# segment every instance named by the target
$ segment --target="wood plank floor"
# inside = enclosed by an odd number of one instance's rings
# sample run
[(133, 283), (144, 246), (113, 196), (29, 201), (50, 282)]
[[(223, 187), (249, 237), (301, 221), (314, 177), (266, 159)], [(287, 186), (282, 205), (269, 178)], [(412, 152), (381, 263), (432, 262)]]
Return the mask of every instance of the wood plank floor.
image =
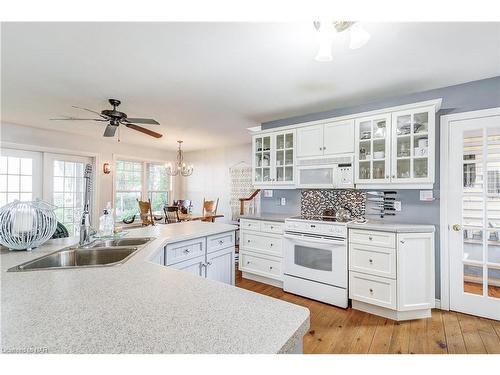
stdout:
[(304, 336), (304, 353), (365, 353), (384, 354), (388, 353), (407, 354), (429, 354), (500, 353), (500, 321), (489, 320), (459, 313), (439, 310), (433, 310), (432, 318), (401, 322), (394, 321), (351, 309), (342, 309), (285, 292), (281, 289), (265, 284), (242, 278), (238, 270), (236, 277), (236, 286), (306, 307), (311, 311), (309, 332)]

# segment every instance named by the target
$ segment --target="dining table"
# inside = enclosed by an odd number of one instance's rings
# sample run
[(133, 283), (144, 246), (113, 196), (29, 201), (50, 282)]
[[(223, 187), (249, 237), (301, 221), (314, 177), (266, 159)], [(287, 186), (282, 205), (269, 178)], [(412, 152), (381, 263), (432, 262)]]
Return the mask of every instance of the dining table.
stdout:
[(197, 214), (198, 213), (187, 213), (187, 214), (179, 212), (178, 214), (180, 221), (191, 221), (200, 220), (211, 221), (217, 218), (221, 218), (225, 216), (222, 214), (216, 214), (204, 213), (206, 214), (201, 213)]

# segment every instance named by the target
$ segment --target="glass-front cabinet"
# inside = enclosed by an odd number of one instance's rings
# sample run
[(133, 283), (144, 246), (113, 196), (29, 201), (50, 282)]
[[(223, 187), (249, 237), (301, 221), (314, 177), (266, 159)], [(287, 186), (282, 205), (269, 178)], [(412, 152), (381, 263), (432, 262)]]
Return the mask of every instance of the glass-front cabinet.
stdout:
[(418, 185), (427, 187), (434, 182), (434, 168), (435, 158), (434, 154), (435, 134), (435, 106), (428, 106), (362, 118), (358, 118), (355, 122), (355, 139), (356, 143), (355, 158), (355, 183), (361, 185), (400, 184), (393, 187), (411, 188)]
[(433, 182), (434, 154), (434, 128), (435, 116), (434, 107), (426, 107), (422, 108), (392, 113), (392, 147), (394, 151), (392, 153), (392, 167), (391, 176), (392, 182), (411, 182)]
[(295, 181), (295, 157), (296, 133), (294, 129), (286, 132), (269, 133), (260, 135), (253, 136), (253, 181), (255, 186), (289, 185), (293, 185)]
[(356, 119), (355, 125), (355, 133), (356, 145), (355, 156), (356, 166), (355, 170), (357, 183), (384, 183), (390, 181), (390, 140), (391, 118), (390, 114), (383, 114), (381, 115)]

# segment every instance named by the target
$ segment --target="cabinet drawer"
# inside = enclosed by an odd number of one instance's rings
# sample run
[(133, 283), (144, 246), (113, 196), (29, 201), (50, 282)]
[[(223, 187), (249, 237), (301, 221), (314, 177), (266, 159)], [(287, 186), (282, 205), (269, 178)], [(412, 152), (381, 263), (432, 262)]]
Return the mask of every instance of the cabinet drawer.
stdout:
[(240, 228), (244, 230), (260, 231), (261, 226), (261, 222), (256, 220), (252, 220), (242, 219), (240, 221)]
[(235, 239), (234, 232), (228, 232), (226, 233), (214, 235), (207, 237), (207, 252), (210, 253), (222, 249), (235, 246)]
[(283, 232), (283, 223), (273, 222), (261, 222), (261, 231), (264, 232), (271, 233), (282, 234)]
[(349, 276), (349, 298), (375, 305), (392, 309), (396, 309), (397, 305), (396, 298), (397, 297), (396, 290), (396, 280), (369, 275), (350, 271)]
[(243, 249), (257, 252), (262, 253), (269, 255), (283, 257), (282, 249), (283, 245), (283, 241), (282, 236), (277, 236), (265, 235), (258, 233), (246, 232), (242, 232), (240, 242), (240, 247)]
[(363, 245), (352, 243), (349, 246), (349, 269), (353, 271), (370, 274), (383, 277), (396, 278), (396, 251), (394, 248)]
[(240, 255), (240, 270), (245, 272), (254, 273), (263, 276), (281, 280), (282, 276), (281, 264), (281, 260), (279, 258), (273, 259), (261, 257), (257, 254), (242, 252)]
[(182, 261), (205, 255), (205, 238), (200, 238), (192, 240), (185, 241), (169, 244), (166, 246), (165, 255), (166, 259), (164, 264), (168, 266)]
[(349, 232), (349, 242), (353, 243), (370, 245), (377, 246), (390, 247), (395, 248), (395, 233), (382, 232), (365, 230), (358, 230), (350, 229)]

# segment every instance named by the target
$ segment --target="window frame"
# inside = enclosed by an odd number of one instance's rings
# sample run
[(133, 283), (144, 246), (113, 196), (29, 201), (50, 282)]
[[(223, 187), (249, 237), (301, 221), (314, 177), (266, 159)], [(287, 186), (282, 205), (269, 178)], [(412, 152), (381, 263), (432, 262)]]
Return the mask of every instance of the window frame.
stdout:
[[(141, 194), (141, 199), (147, 198), (148, 200), (150, 192), (165, 192), (162, 190), (149, 190), (149, 164), (165, 165), (167, 163), (163, 160), (133, 157), (125, 155), (114, 154), (113, 156), (112, 185), (112, 189), (113, 209), (114, 219), (116, 223), (122, 223), (122, 219), (117, 218), (115, 205), (117, 189), (116, 188), (116, 166), (118, 161), (142, 163)], [(173, 184), (173, 177), (167, 175), (168, 181), (168, 190), (166, 191), (168, 200), (172, 200)], [(118, 192), (128, 192), (124, 190), (118, 190)], [(139, 218), (139, 213), (137, 213), (135, 217)], [(134, 189), (129, 192), (136, 192)]]

